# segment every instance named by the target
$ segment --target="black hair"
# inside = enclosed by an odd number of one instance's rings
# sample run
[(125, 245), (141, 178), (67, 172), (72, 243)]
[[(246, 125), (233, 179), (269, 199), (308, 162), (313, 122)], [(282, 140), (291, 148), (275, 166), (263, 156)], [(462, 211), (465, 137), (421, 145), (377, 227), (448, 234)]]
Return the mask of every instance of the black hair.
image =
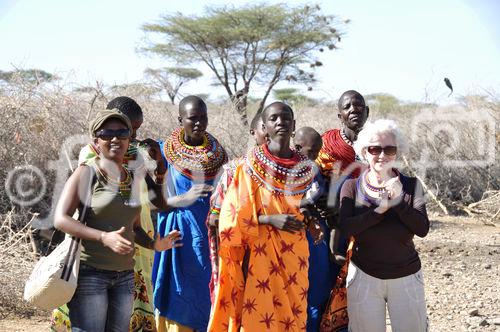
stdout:
[(194, 107), (204, 109), (206, 112), (207, 108), (206, 103), (204, 102), (202, 98), (199, 97), (194, 95), (190, 95), (182, 99), (179, 104), (179, 115), (181, 116), (187, 104), (193, 104)]
[(274, 106), (278, 106), (289, 111), (292, 115), (293, 120), (294, 118), (294, 112), (292, 108), (287, 104), (286, 103), (277, 101), (278, 102), (274, 102), (265, 107), (263, 111), (261, 113), (262, 120), (265, 122), (266, 118), (265, 120), (267, 110)]
[(342, 107), (341, 102), (346, 95), (359, 96), (363, 101), (366, 106), (366, 102), (364, 98), (360, 93), (355, 90), (348, 90), (343, 93), (342, 94), (338, 100), (337, 104), (338, 108), (339, 112), (340, 111)]
[(143, 113), (141, 108), (134, 99), (126, 96), (120, 96), (113, 99), (107, 104), (106, 109), (117, 109), (126, 115), (129, 119), (134, 120), (143, 117)]

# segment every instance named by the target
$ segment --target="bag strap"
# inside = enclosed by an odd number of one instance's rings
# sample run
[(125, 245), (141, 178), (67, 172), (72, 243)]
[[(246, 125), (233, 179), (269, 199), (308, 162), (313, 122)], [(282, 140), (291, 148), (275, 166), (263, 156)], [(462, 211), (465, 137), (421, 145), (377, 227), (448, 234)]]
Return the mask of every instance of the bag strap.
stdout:
[[(70, 277), (77, 254), (81, 239), (73, 236), (71, 238), (72, 240), (70, 246), (69, 251), (65, 258), (63, 268), (61, 275), (61, 279), (68, 281)], [(81, 223), (86, 224), (87, 215), (90, 208), (92, 195), (93, 191), (93, 187), (97, 180), (97, 175), (95, 169), (91, 166), (89, 166), (90, 175), (91, 175), (87, 194), (86, 199), (82, 206), (80, 210), (78, 219)]]
[(87, 214), (88, 216), (88, 211), (90, 208), (93, 190), (94, 185), (97, 181), (97, 175), (96, 171), (93, 166), (88, 166), (90, 173), (90, 178), (88, 190), (85, 202), (83, 203), (79, 212), (79, 216), (78, 219), (81, 223), (86, 224)]
[[(46, 257), (50, 249), (56, 243), (61, 242), (58, 239), (61, 235), (64, 236), (63, 232), (56, 229), (52, 233), (51, 237), (46, 249), (41, 255)], [(86, 197), (86, 200), (82, 207), (79, 207), (79, 214), (78, 221), (83, 222), (87, 216), (87, 210), (90, 205), (91, 201), (91, 191), (88, 197)], [(91, 166), (87, 166), (90, 170), (91, 179), (89, 188), (92, 189), (95, 184), (97, 180), (97, 175), (94, 168)]]

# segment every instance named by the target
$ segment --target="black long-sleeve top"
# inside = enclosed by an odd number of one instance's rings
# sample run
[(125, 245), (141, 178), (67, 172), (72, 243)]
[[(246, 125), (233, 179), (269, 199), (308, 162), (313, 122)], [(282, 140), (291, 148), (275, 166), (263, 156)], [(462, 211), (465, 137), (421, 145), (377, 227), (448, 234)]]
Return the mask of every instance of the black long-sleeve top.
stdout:
[(341, 232), (348, 237), (353, 236), (355, 240), (351, 259), (354, 264), (367, 274), (382, 279), (392, 279), (407, 276), (420, 270), (421, 263), (413, 242), (414, 235), (424, 237), (428, 233), (429, 225), (422, 188), (417, 179), (400, 174), (400, 178), (403, 188), (400, 202), (382, 214), (378, 214), (373, 210), (377, 207), (363, 198), (364, 192), (361, 185), (358, 192), (356, 179), (347, 180), (342, 186), (340, 198), (340, 215), (339, 220)]

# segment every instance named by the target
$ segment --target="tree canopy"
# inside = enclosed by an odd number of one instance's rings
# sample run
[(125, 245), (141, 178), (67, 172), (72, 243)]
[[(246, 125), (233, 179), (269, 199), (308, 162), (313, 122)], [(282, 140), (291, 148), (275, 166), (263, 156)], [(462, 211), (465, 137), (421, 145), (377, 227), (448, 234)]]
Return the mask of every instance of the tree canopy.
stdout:
[(306, 96), (300, 93), (298, 89), (294, 88), (282, 88), (280, 89), (274, 89), (273, 91), (273, 95), (275, 99), (280, 100), (292, 105), (296, 103), (303, 102), (311, 102), (312, 100)]
[(319, 6), (302, 5), (291, 7), (284, 4), (270, 5), (257, 4), (238, 8), (232, 6), (208, 7), (203, 16), (186, 16), (180, 13), (162, 16), (158, 22), (143, 24), (142, 29), (154, 37), (140, 50), (161, 56), (176, 64), (205, 64), (213, 73), (217, 82), (224, 88), (230, 98), (234, 102), (243, 122), (247, 124), (246, 115), (247, 98), (253, 83), (263, 86), (265, 90), (259, 106), (259, 112), (263, 108), (267, 98), (275, 85), (280, 81), (287, 80), (292, 83), (307, 84), (311, 87), (316, 80), (314, 69), (322, 64), (317, 56), (320, 52), (336, 49), (336, 45), (341, 39), (341, 30), (348, 21), (342, 21), (332, 15), (323, 15)]
[(56, 75), (47, 72), (43, 70), (37, 69), (18, 69), (11, 71), (0, 71), (0, 79), (7, 82), (11, 82), (14, 80), (19, 79), (27, 81), (30, 83), (34, 83), (39, 84), (43, 82), (48, 82), (59, 79)]

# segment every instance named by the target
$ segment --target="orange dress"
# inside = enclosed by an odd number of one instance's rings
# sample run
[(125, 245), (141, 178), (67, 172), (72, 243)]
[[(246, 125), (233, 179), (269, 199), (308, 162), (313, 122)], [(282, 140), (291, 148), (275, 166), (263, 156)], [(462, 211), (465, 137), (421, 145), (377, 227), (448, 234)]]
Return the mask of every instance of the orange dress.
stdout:
[[(283, 159), (272, 156), (265, 146), (253, 148), (245, 162), (237, 167), (233, 180), (228, 189), (221, 208), (219, 223), (220, 246), (219, 251), (219, 282), (209, 325), (209, 331), (296, 331), (305, 330), (307, 317), (308, 265), (309, 250), (304, 230), (294, 233), (285, 232), (268, 225), (258, 225), (258, 215), (287, 214), (295, 215), (299, 220), (304, 220), (299, 211), (300, 200), (310, 186), (313, 174), (311, 163), (306, 157), (295, 153), (291, 159)], [(245, 251), (248, 256), (248, 266), (244, 266)]]

